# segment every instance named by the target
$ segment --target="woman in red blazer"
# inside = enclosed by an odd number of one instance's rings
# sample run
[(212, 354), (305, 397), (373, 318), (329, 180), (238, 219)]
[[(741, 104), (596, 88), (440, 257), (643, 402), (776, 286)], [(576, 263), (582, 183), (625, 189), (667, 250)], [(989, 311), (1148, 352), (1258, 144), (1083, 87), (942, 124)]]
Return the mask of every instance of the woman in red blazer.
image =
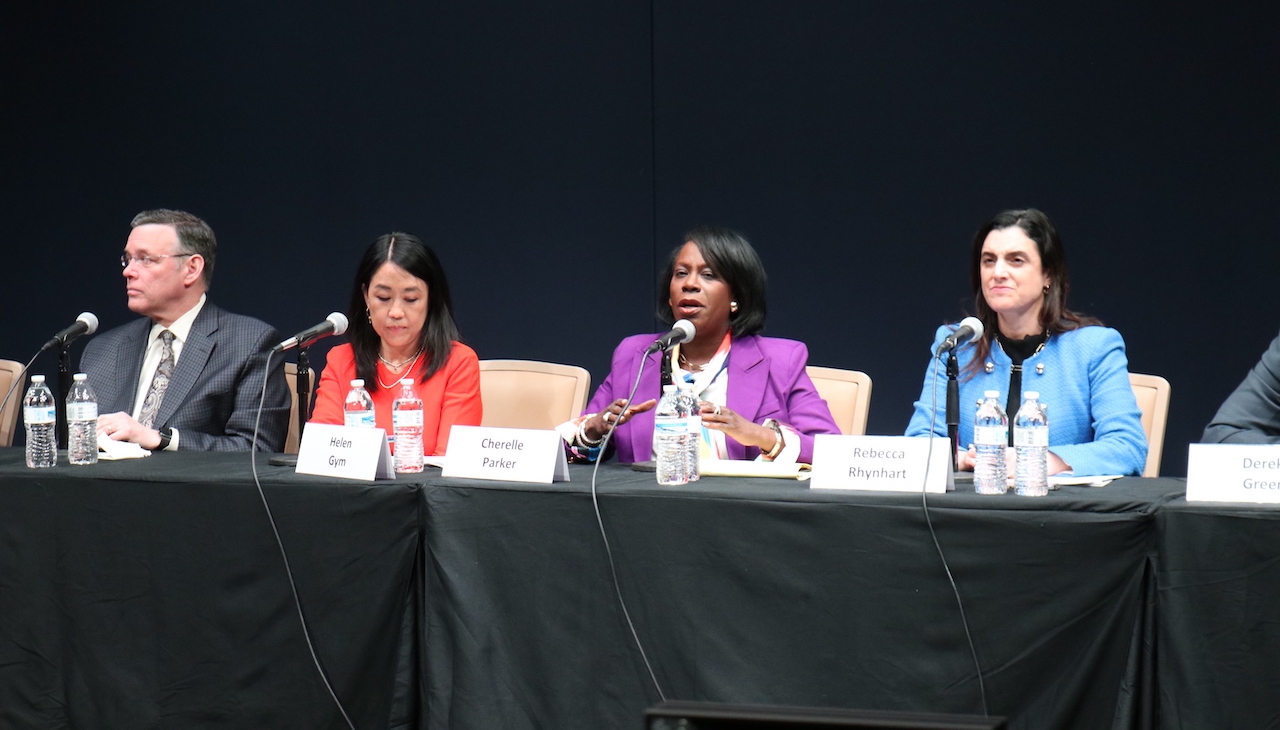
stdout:
[(331, 349), (317, 391), (317, 399), (310, 423), (343, 424), (344, 404), (352, 379), (363, 379), (374, 403), (376, 425), (392, 436), (392, 404), (400, 392), (400, 379), (413, 378), (418, 396), (423, 400), (423, 443), (425, 455), (444, 454), (452, 425), (480, 425), (482, 413), (478, 358), (473, 350), (460, 342), (444, 270), (434, 252), (415, 235), (395, 232), (376, 239), (365, 252), (358, 269), (349, 305), (349, 343)]

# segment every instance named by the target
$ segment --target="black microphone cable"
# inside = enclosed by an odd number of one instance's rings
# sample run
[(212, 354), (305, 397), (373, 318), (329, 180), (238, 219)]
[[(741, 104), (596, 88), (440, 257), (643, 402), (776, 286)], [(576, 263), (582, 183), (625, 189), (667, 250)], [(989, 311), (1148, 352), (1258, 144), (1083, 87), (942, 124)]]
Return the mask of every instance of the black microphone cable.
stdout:
[(271, 362), (273, 352), (269, 351), (267, 355), (260, 400), (254, 424), (253, 440), (251, 446), (251, 468), (254, 482), (268, 518), (285, 570), (304, 638), (314, 665), (325, 687), (350, 730), (356, 730), (355, 726), (345, 710), (319, 661), (301, 604), (299, 595), (288, 557), (266, 496), (260, 482), (256, 464), (256, 457), (261, 415), (264, 407)]
[(591, 495), (597, 521), (606, 552), (617, 599), (635, 643), (660, 700), (665, 702), (667, 698), (657, 679), (634, 624), (622, 593), (614, 558), (599, 508), (597, 493), (597, 477), (600, 464), (603, 460), (609, 442), (619, 422), (629, 407), (638, 389), (648, 355), (642, 357), (635, 382), (617, 419), (611, 422), (606, 421), (606, 433), (602, 439), (592, 473), (591, 486)]
[[(927, 486), (928, 476), (928, 465), (932, 463), (933, 446), (936, 439), (935, 432), (937, 417), (938, 365), (940, 358), (936, 353), (933, 358), (932, 381), (930, 435), (926, 459), (925, 484), (922, 488), (922, 506), (927, 526), (956, 601), (966, 640), (976, 671), (983, 717), (989, 717), (987, 697), (982, 668), (978, 658), (962, 600), (958, 587), (948, 563), (932, 522), (929, 511)], [(952, 469), (952, 460), (948, 454), (948, 469)]]

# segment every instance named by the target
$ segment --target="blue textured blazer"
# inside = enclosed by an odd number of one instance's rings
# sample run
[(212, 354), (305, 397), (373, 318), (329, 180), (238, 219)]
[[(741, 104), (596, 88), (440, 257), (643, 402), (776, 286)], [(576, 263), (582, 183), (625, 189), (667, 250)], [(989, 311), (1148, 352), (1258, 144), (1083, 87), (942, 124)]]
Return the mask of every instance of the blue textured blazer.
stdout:
[[(257, 319), (225, 312), (208, 300), (196, 316), (156, 418), (156, 429), (178, 428), (180, 450), (249, 451), (265, 375), (268, 389), (261, 419), (258, 449), (277, 453), (284, 448), (290, 416), (291, 398), (284, 375), (284, 358), (280, 355), (273, 356), (269, 375), (265, 370), (268, 350), (281, 339), (275, 329)], [(132, 412), (148, 336), (154, 323), (150, 318), (141, 318), (91, 338), (83, 353), (80, 365), (97, 397), (100, 413)]]
[[(1099, 326), (1089, 326), (1051, 336), (1044, 349), (1023, 363), (1022, 390), (1038, 391), (1049, 416), (1050, 450), (1073, 468), (1074, 474), (1083, 476), (1104, 474), (1141, 475), (1147, 455), (1147, 444), (1140, 414), (1128, 377), (1128, 366), (1123, 338), (1115, 329)], [(959, 439), (962, 447), (972, 443), (976, 405), (985, 390), (999, 390), (1001, 405), (1007, 402), (1012, 361), (994, 341), (988, 359), (993, 367), (989, 373), (984, 369), (967, 381), (964, 370), (975, 354), (975, 347), (965, 345), (957, 352), (961, 370)], [(933, 363), (927, 371), (920, 399), (916, 403), (906, 435), (919, 436), (933, 434), (945, 437), (945, 362), (937, 360), (936, 418), (933, 409), (935, 386)], [(956, 327), (943, 325), (937, 331), (931, 353)], [(1043, 365), (1043, 373), (1037, 372), (1037, 365)]]

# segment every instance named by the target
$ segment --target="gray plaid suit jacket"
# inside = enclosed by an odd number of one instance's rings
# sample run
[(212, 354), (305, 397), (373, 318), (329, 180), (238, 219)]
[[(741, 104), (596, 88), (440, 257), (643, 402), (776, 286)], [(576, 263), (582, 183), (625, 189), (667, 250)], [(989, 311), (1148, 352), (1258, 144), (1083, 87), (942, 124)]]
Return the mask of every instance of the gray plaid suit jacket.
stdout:
[[(280, 452), (286, 440), (292, 401), (284, 374), (284, 358), (280, 355), (273, 356), (269, 375), (264, 372), (269, 349), (281, 339), (276, 330), (256, 319), (226, 312), (207, 300), (193, 324), (156, 417), (156, 429), (175, 428), (180, 431), (179, 448), (184, 450), (249, 451), (265, 374), (267, 378), (267, 391), (261, 418), (257, 446), (260, 451)], [(144, 353), (153, 321), (144, 317), (91, 338), (82, 355), (81, 366), (97, 396), (100, 413), (133, 412)]]

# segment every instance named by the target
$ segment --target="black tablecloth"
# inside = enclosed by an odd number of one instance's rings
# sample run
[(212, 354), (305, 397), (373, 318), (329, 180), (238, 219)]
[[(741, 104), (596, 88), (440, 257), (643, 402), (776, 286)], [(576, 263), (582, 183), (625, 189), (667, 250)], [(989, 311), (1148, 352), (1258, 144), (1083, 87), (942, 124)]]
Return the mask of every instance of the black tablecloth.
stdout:
[[(978, 713), (982, 710), (976, 674), (952, 591), (929, 532), (918, 495), (814, 491), (795, 481), (709, 478), (681, 489), (657, 488), (651, 476), (608, 464), (599, 473), (599, 503), (627, 606), (663, 694), (673, 699)], [(573, 467), (571, 484), (535, 485), (438, 479), (426, 489), (427, 595), (426, 728), (630, 727), (658, 697), (618, 605), (591, 500), (589, 468)], [(1185, 488), (1181, 481), (1130, 479), (1100, 489), (1066, 488), (1042, 499), (951, 494), (929, 496), (930, 515), (964, 602), (992, 713), (1011, 716), (1013, 728), (1097, 728), (1135, 725), (1148, 708), (1139, 695), (1150, 625), (1144, 623), (1157, 506)]]
[[(163, 453), (143, 460), (30, 471), (23, 465), (21, 450), (0, 450), (0, 728), (346, 728), (312, 664), (274, 538), (250, 472), (248, 454)], [(260, 458), (262, 481), (287, 551), (320, 662), (359, 728), (387, 727), (397, 663), (401, 659), (401, 631), (415, 578), (413, 567), (420, 547), (419, 489), (396, 483), (363, 484), (297, 476)]]
[(1280, 651), (1280, 525), (1275, 508), (1211, 504), (1190, 504), (1180, 498), (1161, 509), (1158, 516), (1160, 527), (1157, 611), (1157, 686), (1159, 690), (1159, 727), (1180, 730), (1206, 728), (1272, 728), (1280, 726), (1280, 672), (1277, 668)]
[[(659, 697), (620, 609), (591, 499), (590, 468), (573, 466), (570, 484), (540, 485), (443, 479), (437, 470), (405, 480), (369, 484), (303, 476), (260, 462), (262, 481), (286, 545), (320, 660), (358, 728), (628, 728)], [(244, 454), (159, 454), (141, 461), (27, 470), (19, 450), (0, 450), (0, 728), (345, 728), (312, 664), (274, 540)], [(1275, 727), (1280, 676), (1272, 657), (1280, 652), (1280, 524), (1273, 509), (1185, 503), (1183, 481), (1125, 479), (1101, 489), (1067, 488), (1041, 499), (953, 494), (929, 496), (929, 513), (964, 602), (991, 713), (1009, 715), (1014, 728)], [(820, 491), (786, 480), (708, 478), (684, 488), (658, 488), (651, 475), (608, 464), (600, 470), (599, 503), (628, 609), (663, 695), (671, 699), (976, 713), (982, 710), (977, 676), (952, 591), (916, 495)]]

